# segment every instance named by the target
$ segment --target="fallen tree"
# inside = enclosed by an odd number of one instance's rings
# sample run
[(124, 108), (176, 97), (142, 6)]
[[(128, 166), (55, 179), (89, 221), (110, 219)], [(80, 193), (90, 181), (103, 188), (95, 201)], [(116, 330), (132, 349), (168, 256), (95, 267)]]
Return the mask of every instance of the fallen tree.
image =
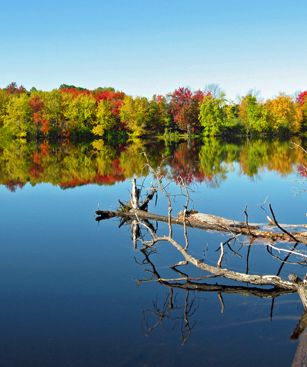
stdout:
[[(213, 215), (188, 210), (189, 199), (188, 194), (184, 210), (175, 217), (172, 216), (172, 208), (170, 195), (166, 191), (158, 177), (159, 186), (152, 188), (143, 203), (139, 203), (140, 192), (137, 188), (135, 178), (132, 182), (131, 200), (128, 204), (120, 202), (120, 209), (114, 211), (96, 210), (96, 220), (99, 221), (115, 217), (121, 218), (121, 225), (128, 222), (131, 226), (132, 238), (134, 245), (140, 241), (145, 259), (145, 263), (150, 264), (153, 270), (151, 272), (159, 283), (172, 289), (183, 289), (188, 292), (194, 290), (198, 291), (224, 293), (238, 293), (244, 295), (252, 295), (260, 297), (270, 297), (274, 300), (278, 296), (289, 293), (297, 293), (303, 305), (304, 313), (291, 337), (296, 338), (300, 336), (300, 345), (304, 345), (306, 338), (307, 286), (307, 277), (302, 278), (295, 274), (289, 274), (288, 279), (280, 277), (281, 269), (292, 255), (303, 257), (305, 264), (307, 256), (305, 252), (296, 250), (298, 244), (307, 244), (307, 233), (305, 224), (299, 225), (279, 224), (271, 205), (269, 206), (272, 218), (268, 216), (269, 224), (249, 223), (247, 210), (245, 210), (245, 222), (240, 222)], [(257, 241), (265, 242), (268, 248), (282, 250), (272, 244), (283, 242), (295, 243), (290, 250), (284, 250), (287, 254), (285, 258), (281, 260), (282, 264), (276, 274), (252, 274), (236, 271), (223, 267), (224, 251), (225, 245), (240, 235), (249, 238), (251, 244)], [(161, 277), (150, 260), (147, 252), (162, 242), (167, 242), (181, 255), (182, 260), (169, 268), (173, 269), (190, 264), (207, 274), (197, 279), (192, 279), (183, 273), (184, 275), (173, 279)], [(198, 228), (211, 231), (225, 232), (231, 235), (230, 239), (220, 244), (220, 253), (216, 265), (212, 265), (201, 259), (189, 253), (189, 242), (187, 234), (187, 227)], [(168, 216), (148, 212), (148, 205), (159, 188), (165, 195), (168, 202)], [(233, 281), (243, 283), (253, 287), (238, 285), (209, 284), (202, 282), (207, 278), (229, 279)], [(159, 236), (150, 220), (165, 222), (168, 226), (168, 234)], [(179, 243), (173, 236), (173, 224), (183, 225), (184, 244)], [(299, 349), (293, 365), (298, 366), (304, 357), (304, 349)], [(141, 228), (144, 228), (149, 236), (146, 241), (141, 234)], [(185, 320), (187, 320), (186, 310), (190, 307), (185, 306)], [(185, 321), (189, 334), (189, 322)], [(159, 317), (163, 319), (163, 314), (158, 312)], [(271, 286), (270, 290), (261, 286)], [(301, 229), (296, 232), (292, 229)]]
[(295, 242), (299, 242), (307, 245), (307, 231), (290, 231), (291, 229), (298, 228), (307, 228), (306, 224), (285, 224), (279, 225), (285, 230), (278, 232), (271, 229), (279, 229), (276, 224), (249, 223), (236, 221), (210, 214), (200, 213), (193, 211), (186, 210), (185, 214), (181, 211), (177, 217), (170, 217), (148, 212), (144, 210), (136, 208), (130, 208), (128, 211), (122, 209), (113, 211), (107, 210), (96, 210), (97, 217), (96, 220), (98, 221), (114, 217), (118, 217), (130, 219), (137, 219), (135, 218), (158, 221), (169, 223), (169, 219), (172, 224), (185, 225), (189, 227), (221, 232), (228, 232), (234, 234), (240, 234), (254, 238), (263, 241), (268, 241)]
[[(185, 262), (192, 264), (196, 267), (215, 276), (222, 277), (237, 281), (261, 286), (266, 285), (272, 285), (278, 288), (297, 291), (301, 299), (305, 310), (307, 310), (307, 279), (302, 279), (294, 274), (290, 274), (287, 280), (275, 275), (267, 275), (249, 274), (233, 271), (222, 267), (222, 262), (224, 254), (224, 246), (221, 246), (221, 253), (216, 266), (212, 266), (188, 253), (188, 245), (186, 233), (186, 227), (200, 228), (206, 230), (228, 232), (233, 235), (240, 234), (250, 237), (254, 240), (265, 240), (270, 242), (283, 241), (307, 244), (307, 232), (290, 232), (283, 227), (306, 227), (306, 225), (281, 225), (277, 222), (275, 214), (271, 206), (270, 208), (273, 219), (270, 219), (271, 225), (275, 227), (282, 232), (269, 231), (262, 229), (268, 225), (248, 223), (248, 215), (245, 211), (246, 219), (245, 223), (211, 215), (188, 210), (186, 205), (184, 210), (175, 218), (171, 216), (172, 210), (170, 196), (165, 190), (160, 181), (160, 189), (165, 193), (168, 200), (168, 216), (164, 216), (148, 212), (148, 204), (153, 198), (158, 188), (153, 187), (145, 199), (143, 203), (139, 204), (140, 190), (137, 189), (136, 180), (132, 179), (131, 203), (125, 204), (120, 201), (121, 206), (121, 210), (113, 211), (96, 210), (97, 220), (98, 221), (115, 217), (120, 217), (132, 221), (132, 230), (135, 242), (139, 237), (139, 226), (143, 226), (148, 229), (152, 240), (146, 242), (146, 246), (152, 246), (159, 242), (168, 242), (181, 254)], [(148, 222), (144, 223), (144, 220), (149, 220), (162, 221), (168, 223), (169, 231), (168, 235), (162, 236), (158, 236)], [(185, 247), (178, 243), (172, 236), (172, 224), (179, 224), (184, 226), (184, 230), (186, 242)]]

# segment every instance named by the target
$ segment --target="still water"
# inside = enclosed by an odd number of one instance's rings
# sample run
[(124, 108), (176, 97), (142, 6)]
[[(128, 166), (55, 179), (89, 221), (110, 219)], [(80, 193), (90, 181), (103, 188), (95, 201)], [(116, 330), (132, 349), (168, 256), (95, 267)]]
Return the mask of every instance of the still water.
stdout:
[[(136, 174), (138, 184), (148, 189), (153, 179), (148, 171), (147, 162), (172, 182), (168, 188), (173, 195), (174, 213), (182, 209), (185, 200), (181, 195), (180, 182), (184, 182), (190, 190), (190, 207), (196, 210), (244, 221), (244, 210), (247, 205), (250, 222), (264, 222), (266, 214), (263, 208), (271, 202), (280, 223), (306, 223), (305, 167), (306, 158), (301, 150), (288, 141), (248, 141), (232, 143), (210, 140), (201, 144), (194, 142), (167, 145), (157, 142), (151, 144), (138, 142), (125, 146), (112, 147), (100, 142), (75, 146), (68, 144), (53, 146), (47, 143), (36, 145), (13, 142), (0, 148), (0, 198), (1, 202), (0, 253), (0, 366), (11, 367), (90, 366), (291, 366), (299, 341), (289, 339), (304, 311), (297, 294), (285, 294), (274, 298), (227, 292), (192, 291), (158, 282), (154, 268), (164, 278), (178, 278), (183, 276), (168, 268), (182, 258), (171, 246), (165, 243), (157, 245), (154, 252), (143, 254), (140, 242), (135, 249), (132, 243), (129, 224), (119, 228), (119, 219), (113, 219), (96, 223), (95, 209), (117, 209), (118, 199), (129, 201), (132, 174)], [(227, 250), (223, 266), (243, 271), (276, 274), (282, 262), (270, 256), (261, 243), (251, 247), (247, 264), (248, 245), (240, 238), (233, 246), (234, 252)], [(215, 249), (228, 238), (224, 235), (189, 229), (190, 252), (214, 265), (219, 254)], [(285, 278), (292, 271), (304, 276), (307, 268), (287, 263), (282, 269), (280, 275)], [(149, 209), (156, 213), (167, 214), (166, 202), (160, 193), (156, 204), (152, 203)], [(193, 277), (202, 276), (199, 271), (189, 266), (179, 269)], [(174, 237), (183, 242), (182, 228), (174, 228)], [(235, 285), (230, 281), (208, 280), (212, 284)], [(165, 225), (159, 223), (158, 234), (164, 234), (167, 230)]]

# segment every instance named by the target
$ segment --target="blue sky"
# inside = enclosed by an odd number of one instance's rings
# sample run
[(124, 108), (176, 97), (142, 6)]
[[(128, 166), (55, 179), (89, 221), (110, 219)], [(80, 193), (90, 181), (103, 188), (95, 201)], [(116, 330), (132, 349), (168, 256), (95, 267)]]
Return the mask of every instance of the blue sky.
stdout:
[(100, 86), (112, 86), (133, 95), (148, 95), (167, 93), (180, 86), (188, 86), (194, 89), (203, 89), (207, 84), (218, 83), (231, 99), (252, 89), (260, 90), (263, 97), (271, 97), (282, 91), (288, 93), (307, 89), (307, 0), (259, 0), (255, 1), (227, 0), (117, 0), (111, 1), (97, 0), (9, 1), (1, 0), (0, 5), (0, 88), (14, 81), (25, 86), (49, 90), (64, 83), (93, 88)]

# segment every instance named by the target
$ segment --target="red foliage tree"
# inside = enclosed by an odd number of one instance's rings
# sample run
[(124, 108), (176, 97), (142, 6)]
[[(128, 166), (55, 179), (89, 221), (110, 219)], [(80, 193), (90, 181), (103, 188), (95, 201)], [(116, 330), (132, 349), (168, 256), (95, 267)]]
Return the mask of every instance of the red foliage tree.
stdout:
[(303, 106), (306, 101), (307, 103), (307, 90), (302, 92), (297, 96), (297, 100), (296, 100), (299, 105), (302, 106)]
[(297, 170), (299, 174), (303, 177), (306, 177), (307, 179), (307, 168), (304, 164), (300, 164), (299, 166), (298, 164)]
[(44, 103), (42, 99), (38, 96), (33, 96), (29, 101), (29, 105), (33, 112), (33, 113), (37, 113), (41, 111), (44, 106)]
[(13, 82), (9, 84), (5, 89), (8, 94), (20, 94), (26, 92), (26, 89), (21, 85), (18, 87), (16, 82)]
[(110, 90), (95, 90), (97, 91), (93, 91), (93, 95), (96, 99), (97, 103), (102, 100), (105, 100), (110, 102), (112, 106), (112, 112), (115, 116), (119, 116), (119, 112), (124, 100), (125, 94), (124, 92), (117, 92)]
[(42, 111), (44, 106), (44, 103), (40, 96), (33, 96), (29, 101), (29, 105), (31, 109), (33, 112), (33, 122), (38, 125), (40, 130), (45, 136), (49, 131), (49, 121), (43, 117)]
[(170, 109), (173, 120), (176, 123), (180, 130), (190, 132), (195, 132), (201, 128), (198, 118), (200, 104), (204, 97), (208, 95), (208, 92), (203, 92), (199, 90), (193, 93), (189, 88), (185, 88), (181, 87), (176, 90), (171, 94), (170, 105)]
[(65, 93), (70, 94), (76, 97), (80, 95), (90, 95), (91, 93), (90, 91), (85, 89), (80, 89), (71, 87), (69, 88), (61, 88), (60, 91), (61, 93)]
[(50, 128), (49, 123), (49, 121), (45, 119), (44, 118), (41, 122), (41, 126), (40, 128), (41, 132), (45, 135), (47, 135), (47, 132), (48, 134)]

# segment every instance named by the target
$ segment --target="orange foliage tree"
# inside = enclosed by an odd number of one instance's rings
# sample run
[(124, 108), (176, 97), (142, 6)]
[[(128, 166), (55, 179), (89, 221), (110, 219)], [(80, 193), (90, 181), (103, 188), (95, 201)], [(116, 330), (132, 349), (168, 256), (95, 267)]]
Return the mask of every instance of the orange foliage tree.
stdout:
[(269, 119), (270, 127), (273, 132), (281, 132), (286, 131), (297, 132), (300, 130), (302, 122), (302, 114), (298, 108), (296, 103), (292, 101), (291, 97), (286, 95), (281, 95), (273, 99), (269, 100), (264, 104), (267, 110), (269, 115)]

